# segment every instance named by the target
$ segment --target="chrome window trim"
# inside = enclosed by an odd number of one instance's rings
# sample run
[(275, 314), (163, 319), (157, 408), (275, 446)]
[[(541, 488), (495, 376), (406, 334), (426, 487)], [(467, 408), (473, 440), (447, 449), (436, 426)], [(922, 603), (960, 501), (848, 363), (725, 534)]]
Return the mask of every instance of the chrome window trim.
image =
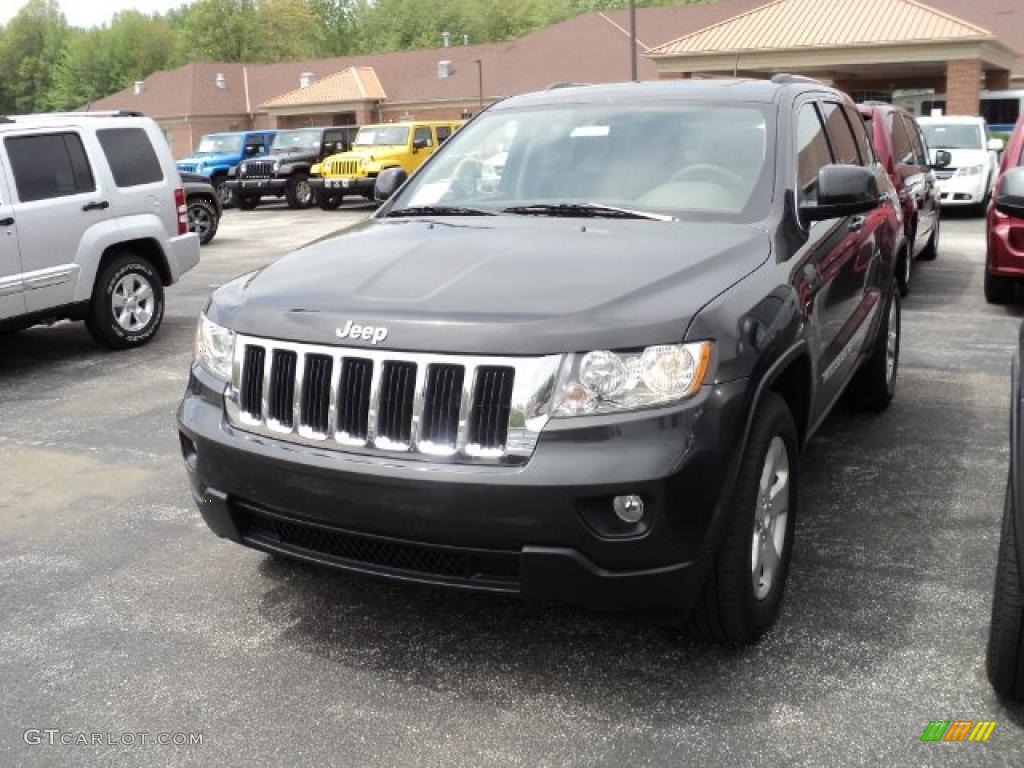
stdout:
[[(420, 353), (341, 346), (327, 346), (276, 340), (237, 334), (233, 351), (232, 380), (225, 392), (225, 408), (228, 424), (240, 430), (282, 441), (353, 454), (407, 459), (436, 463), (499, 465), (522, 465), (532, 456), (541, 433), (550, 418), (549, 409), (557, 380), (565, 356), (560, 354), (535, 357), (513, 357)], [(503, 450), (468, 444), (469, 423), (477, 370), (482, 366), (505, 366), (515, 370), (508, 434)], [(465, 371), (455, 445), (437, 444), (419, 440), (428, 367), (432, 364), (461, 365)], [(377, 436), (381, 372), (383, 362), (411, 362), (417, 365), (411, 437), (408, 443), (390, 441)], [(371, 360), (373, 364), (366, 440), (337, 431), (339, 383), (345, 357)], [(319, 433), (301, 424), (301, 399), (306, 355), (317, 354), (332, 357), (328, 433)], [(293, 396), (294, 418), (291, 428), (267, 419), (272, 365), (275, 350), (296, 352), (295, 386)], [(245, 349), (249, 344), (265, 348), (261, 418), (255, 418), (241, 410), (240, 395)]]

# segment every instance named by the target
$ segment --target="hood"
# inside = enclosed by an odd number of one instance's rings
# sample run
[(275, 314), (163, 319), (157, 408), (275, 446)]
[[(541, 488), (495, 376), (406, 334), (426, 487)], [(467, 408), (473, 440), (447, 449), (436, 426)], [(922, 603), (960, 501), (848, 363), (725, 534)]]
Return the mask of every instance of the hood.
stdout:
[(372, 219), (336, 237), (318, 241), (216, 291), (208, 311), (212, 320), (244, 334), (320, 344), (340, 344), (335, 331), (349, 323), (387, 327), (386, 349), (474, 354), (545, 354), (596, 349), (621, 349), (681, 341), (691, 319), (704, 305), (764, 263), (771, 249), (766, 232), (751, 225), (633, 220), (589, 220), (501, 216), (492, 218)]
[[(986, 166), (991, 162), (990, 152), (986, 149), (951, 149), (945, 150), (951, 154), (952, 158), (950, 165), (953, 168), (958, 168), (966, 166)], [(931, 153), (933, 162), (934, 162), (937, 150), (932, 149)]]
[(318, 150), (286, 150), (284, 151), (275, 151), (252, 159), (252, 161), (266, 161), (266, 160), (286, 162), (295, 162), (318, 157)]
[(196, 155), (176, 161), (178, 165), (185, 164), (196, 164), (203, 163), (207, 165), (221, 165), (236, 164), (238, 157), (237, 153), (216, 153), (208, 154)]
[(398, 156), (406, 154), (408, 150), (403, 146), (381, 146), (377, 147), (369, 147), (354, 149), (348, 151), (334, 156), (330, 159), (345, 160), (359, 160), (372, 158), (376, 160)]

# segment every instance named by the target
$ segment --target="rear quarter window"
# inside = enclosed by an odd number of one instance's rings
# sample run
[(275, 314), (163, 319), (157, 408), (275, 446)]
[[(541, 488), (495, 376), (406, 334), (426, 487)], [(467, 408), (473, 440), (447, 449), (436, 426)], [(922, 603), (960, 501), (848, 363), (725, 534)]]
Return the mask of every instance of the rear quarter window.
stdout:
[(145, 130), (141, 128), (115, 128), (97, 130), (97, 136), (109, 164), (116, 186), (124, 188), (159, 182), (163, 181), (164, 177), (160, 162)]

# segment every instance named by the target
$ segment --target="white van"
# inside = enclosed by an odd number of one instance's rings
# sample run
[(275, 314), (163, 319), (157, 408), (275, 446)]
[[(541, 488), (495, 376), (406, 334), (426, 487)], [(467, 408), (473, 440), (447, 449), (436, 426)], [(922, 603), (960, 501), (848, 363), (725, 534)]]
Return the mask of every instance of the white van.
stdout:
[(133, 113), (66, 113), (0, 117), (0, 332), (60, 319), (84, 320), (92, 336), (104, 346), (121, 349), (142, 345), (155, 336), (164, 315), (164, 289), (199, 262), (199, 238), (189, 231), (185, 195), (171, 152), (156, 123)]
[(940, 192), (940, 201), (943, 206), (970, 206), (983, 207), (987, 205), (998, 164), (998, 154), (1004, 147), (1003, 141), (995, 138), (989, 139), (985, 120), (981, 117), (961, 116), (943, 116), (939, 117), (918, 117), (917, 121), (925, 136), (934, 163), (936, 150), (947, 150), (952, 156), (951, 164), (935, 171)]

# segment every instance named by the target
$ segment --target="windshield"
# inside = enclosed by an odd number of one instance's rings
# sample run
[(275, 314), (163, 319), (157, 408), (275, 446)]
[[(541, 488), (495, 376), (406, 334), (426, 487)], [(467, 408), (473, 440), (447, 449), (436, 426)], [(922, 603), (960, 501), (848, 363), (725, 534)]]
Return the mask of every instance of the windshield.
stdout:
[(202, 137), (196, 153), (237, 153), (242, 148), (243, 136), (240, 134), (213, 134)]
[(289, 130), (280, 132), (275, 135), (270, 151), (309, 150), (319, 150), (321, 142), (322, 131), (318, 129), (308, 129), (306, 130)]
[(985, 149), (981, 127), (975, 124), (937, 124), (919, 123), (931, 149)]
[(354, 146), (405, 146), (408, 142), (409, 130), (408, 126), (368, 126), (360, 129), (354, 141)]
[(561, 206), (560, 214), (572, 213), (563, 206), (587, 204), (678, 216), (745, 218), (764, 214), (771, 196), (766, 159), (768, 143), (766, 111), (760, 105), (658, 104), (631, 104), (566, 105), (521, 110), (503, 109), (487, 112), (455, 134), (407, 185), (393, 207), (447, 206), (498, 212), (511, 208)]

